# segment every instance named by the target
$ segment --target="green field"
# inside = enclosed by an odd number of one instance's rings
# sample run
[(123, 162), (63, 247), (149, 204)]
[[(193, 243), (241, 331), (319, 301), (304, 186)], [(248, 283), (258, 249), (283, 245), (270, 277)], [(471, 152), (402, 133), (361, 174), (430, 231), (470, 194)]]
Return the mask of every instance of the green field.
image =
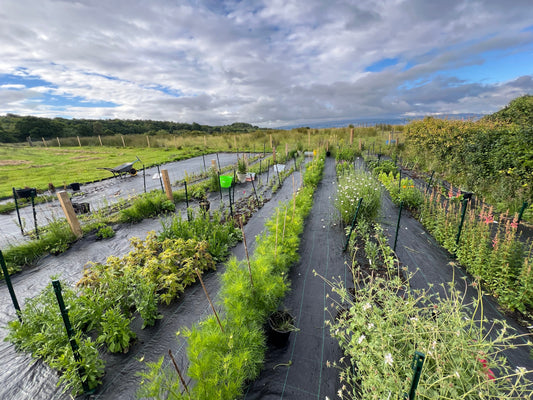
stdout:
[(76, 147), (46, 148), (10, 146), (5, 145), (0, 148), (0, 198), (12, 197), (12, 188), (36, 187), (41, 190), (46, 190), (50, 182), (57, 188), (75, 182), (83, 183), (98, 180), (112, 176), (111, 172), (97, 168), (106, 167), (114, 167), (127, 162), (135, 161), (137, 156), (143, 163), (136, 163), (134, 167), (139, 170), (143, 165), (147, 166), (164, 163), (195, 156), (201, 154), (200, 150), (168, 148), (126, 148), (104, 147)]

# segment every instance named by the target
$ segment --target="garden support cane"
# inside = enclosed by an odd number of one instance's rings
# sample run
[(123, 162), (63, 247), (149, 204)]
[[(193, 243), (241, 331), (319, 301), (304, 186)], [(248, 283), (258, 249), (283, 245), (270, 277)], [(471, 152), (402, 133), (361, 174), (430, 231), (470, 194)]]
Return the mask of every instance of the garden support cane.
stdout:
[(147, 190), (146, 189), (146, 177), (145, 170), (145, 166), (143, 163), (143, 180), (144, 188), (144, 192), (145, 194)]
[(397, 223), (395, 237), (393, 249), (394, 252), (396, 252), (396, 248), (399, 230), (400, 228), (400, 224), (401, 216), (403, 205), (403, 201), (400, 202), (398, 218)]
[(2, 253), (0, 250), (0, 263), (1, 267), (7, 287), (15, 309), (16, 311), (17, 316), (20, 322), (22, 322), (21, 311), (20, 307), (18, 302), (11, 282), (9, 273)]
[(521, 209), (518, 216), (517, 223), (517, 224), (520, 223), (521, 220), (524, 212), (528, 205), (528, 202), (526, 201), (524, 201)]
[(205, 160), (205, 156), (203, 153), (202, 156), (203, 160), (204, 172), (207, 172), (206, 164)]
[(355, 227), (356, 222), (360, 207), (362, 203), (363, 199), (364, 198), (360, 198), (358, 203), (354, 217), (352, 221), (351, 227), (349, 233), (343, 250), (344, 252), (347, 250), (351, 235)]
[(425, 358), (425, 356), (422, 352), (415, 351), (411, 367), (414, 371), (410, 389), (409, 394), (404, 394), (404, 400), (415, 400), (416, 392), (419, 382), (421, 373)]
[(61, 283), (57, 280), (52, 281), (53, 287), (64, 323), (67, 334), (73, 353), (75, 361), (79, 364), (78, 372), (82, 385), (83, 389), (85, 393), (89, 393), (90, 390), (86, 380), (82, 379), (85, 374), (85, 370), (81, 364), (81, 358), (79, 354), (79, 349), (78, 345), (74, 336), (75, 333), (70, 323), (68, 312), (65, 306), (61, 290)]
[(459, 244), (461, 233), (464, 222), (466, 211), (467, 206), (468, 202), (468, 199), (463, 199), (462, 201), (462, 205), (461, 218), (456, 237), (456, 241), (455, 243), (457, 247)]

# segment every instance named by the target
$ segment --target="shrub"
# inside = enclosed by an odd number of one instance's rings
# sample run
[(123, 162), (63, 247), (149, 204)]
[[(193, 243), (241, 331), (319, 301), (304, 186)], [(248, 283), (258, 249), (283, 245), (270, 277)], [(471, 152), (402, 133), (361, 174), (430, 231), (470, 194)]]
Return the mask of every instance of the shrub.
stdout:
[(377, 217), (380, 208), (381, 200), (381, 185), (367, 173), (361, 170), (357, 170), (339, 177), (338, 181), (337, 194), (335, 200), (335, 205), (340, 214), (341, 221), (346, 225), (350, 224), (355, 214), (359, 200), (363, 198), (357, 219), (371, 221)]

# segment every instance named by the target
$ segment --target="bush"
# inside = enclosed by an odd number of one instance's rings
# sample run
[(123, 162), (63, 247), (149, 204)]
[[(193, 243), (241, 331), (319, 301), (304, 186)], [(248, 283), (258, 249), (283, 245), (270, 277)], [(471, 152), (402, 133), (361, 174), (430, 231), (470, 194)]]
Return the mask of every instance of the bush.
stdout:
[(335, 200), (335, 205), (340, 214), (341, 221), (346, 225), (349, 225), (354, 217), (360, 199), (363, 198), (358, 216), (358, 220), (363, 220), (372, 221), (377, 217), (381, 203), (381, 185), (367, 173), (361, 170), (353, 171), (353, 172), (340, 176), (338, 180), (337, 194)]

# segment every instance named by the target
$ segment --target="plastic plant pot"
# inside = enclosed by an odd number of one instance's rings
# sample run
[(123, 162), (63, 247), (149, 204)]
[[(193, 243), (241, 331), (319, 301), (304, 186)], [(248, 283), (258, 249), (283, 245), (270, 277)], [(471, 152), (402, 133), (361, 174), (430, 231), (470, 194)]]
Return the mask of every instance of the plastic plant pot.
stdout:
[(233, 177), (231, 176), (220, 175), (220, 184), (222, 188), (230, 188), (232, 183)]
[(75, 191), (79, 191), (80, 189), (80, 184), (78, 183), (72, 183), (68, 186), (70, 186), (71, 190)]
[(277, 347), (284, 347), (288, 342), (291, 332), (297, 330), (293, 324), (294, 322), (294, 318), (289, 312), (285, 311), (276, 311), (269, 317), (268, 322), (269, 329), (268, 332), (268, 338), (270, 343)]

